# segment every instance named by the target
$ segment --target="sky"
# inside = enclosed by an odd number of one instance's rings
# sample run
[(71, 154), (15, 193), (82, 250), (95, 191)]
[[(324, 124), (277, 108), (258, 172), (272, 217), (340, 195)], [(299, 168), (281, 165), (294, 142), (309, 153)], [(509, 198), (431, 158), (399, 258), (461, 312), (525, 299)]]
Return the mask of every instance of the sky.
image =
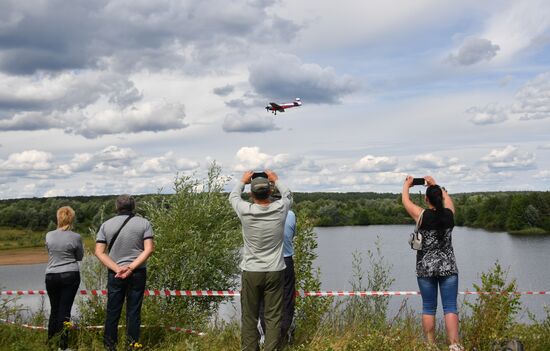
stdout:
[[(396, 1), (182, 0), (113, 0), (35, 1), (6, 0), (0, 1), (0, 200), (9, 198), (171, 192), (176, 176), (202, 177), (214, 161), (230, 179), (228, 190), (246, 170), (273, 169), (294, 192), (400, 192), (406, 175), (431, 175), (451, 193), (481, 191), (550, 190), (550, 3), (545, 0), (452, 1), (440, 0)], [(264, 109), (268, 102), (290, 102), (300, 96), (304, 105), (275, 115)]]

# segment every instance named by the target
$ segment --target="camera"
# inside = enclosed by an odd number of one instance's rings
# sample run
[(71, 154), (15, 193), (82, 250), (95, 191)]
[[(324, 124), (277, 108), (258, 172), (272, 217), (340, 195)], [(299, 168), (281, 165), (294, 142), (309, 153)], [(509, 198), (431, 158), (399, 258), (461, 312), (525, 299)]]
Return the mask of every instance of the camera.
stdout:
[(259, 177), (268, 178), (267, 174), (263, 171), (254, 171), (251, 177), (251, 179), (257, 178)]
[(412, 186), (413, 184), (413, 186), (418, 185), (426, 185), (426, 180), (423, 178), (413, 178)]

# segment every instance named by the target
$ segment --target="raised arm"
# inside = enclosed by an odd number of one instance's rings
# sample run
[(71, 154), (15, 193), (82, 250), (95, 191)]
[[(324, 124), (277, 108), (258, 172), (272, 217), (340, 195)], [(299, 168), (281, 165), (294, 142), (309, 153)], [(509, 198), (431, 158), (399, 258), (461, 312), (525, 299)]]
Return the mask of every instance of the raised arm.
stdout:
[(290, 209), (293, 199), (292, 194), (290, 190), (287, 186), (280, 182), (278, 177), (276, 173), (270, 170), (266, 170), (265, 172), (268, 176), (268, 180), (274, 184), (275, 184), (281, 195), (281, 199), (287, 208)]
[(403, 185), (402, 196), (402, 202), (408, 214), (417, 222), (419, 217), (423, 210), (423, 209), (412, 202), (410, 198), (409, 191), (410, 187), (412, 187), (413, 177), (409, 175), (406, 179)]
[(245, 185), (246, 184), (250, 183), (252, 175), (253, 175), (253, 171), (246, 171), (243, 175), (240, 182), (234, 187), (229, 196), (229, 201), (233, 208), (238, 214), (240, 213), (239, 209), (239, 205), (246, 202), (242, 199), (241, 195)]

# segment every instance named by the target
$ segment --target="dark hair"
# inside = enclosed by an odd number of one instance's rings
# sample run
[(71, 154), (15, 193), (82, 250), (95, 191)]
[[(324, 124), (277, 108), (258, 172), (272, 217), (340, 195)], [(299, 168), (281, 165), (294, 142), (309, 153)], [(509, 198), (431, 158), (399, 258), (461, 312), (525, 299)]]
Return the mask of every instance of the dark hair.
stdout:
[(269, 198), (271, 193), (268, 187), (267, 189), (257, 192), (251, 191), (254, 198), (260, 200), (264, 200)]
[(116, 200), (116, 207), (117, 213), (126, 212), (133, 212), (135, 208), (135, 201), (134, 199), (131, 195), (125, 194), (118, 196)]
[(443, 194), (441, 188), (437, 185), (430, 185), (426, 190), (426, 196), (428, 200), (435, 208), (436, 212), (437, 222), (439, 225), (443, 224), (444, 209), (443, 198)]

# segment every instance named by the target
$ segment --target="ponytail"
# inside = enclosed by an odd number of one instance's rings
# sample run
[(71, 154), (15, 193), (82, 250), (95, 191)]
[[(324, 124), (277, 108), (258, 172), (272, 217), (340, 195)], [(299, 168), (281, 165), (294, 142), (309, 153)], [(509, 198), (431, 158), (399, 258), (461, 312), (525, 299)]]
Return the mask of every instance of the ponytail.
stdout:
[(432, 185), (427, 188), (426, 192), (426, 196), (431, 204), (435, 207), (435, 212), (437, 220), (437, 225), (443, 225), (444, 212), (443, 195), (441, 188), (437, 185)]

